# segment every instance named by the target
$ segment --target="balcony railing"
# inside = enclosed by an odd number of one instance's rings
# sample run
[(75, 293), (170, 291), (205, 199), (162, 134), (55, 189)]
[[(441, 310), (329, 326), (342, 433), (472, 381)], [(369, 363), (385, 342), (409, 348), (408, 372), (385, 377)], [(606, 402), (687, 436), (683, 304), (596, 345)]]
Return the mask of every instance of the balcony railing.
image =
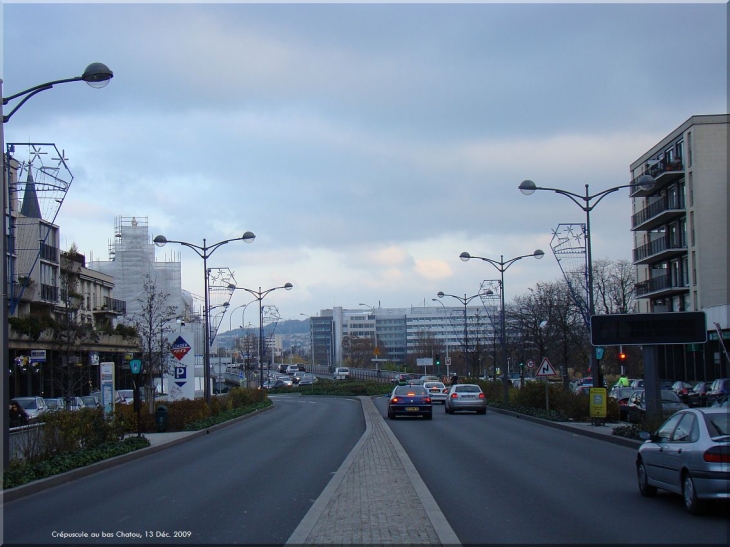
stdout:
[(643, 263), (687, 252), (686, 237), (669, 239), (665, 238), (658, 239), (633, 250), (633, 264)]
[[(684, 166), (681, 158), (670, 162), (661, 161), (651, 166), (632, 181), (633, 189), (630, 195), (633, 197), (645, 196), (670, 182), (675, 180), (684, 175)], [(651, 191), (648, 192), (642, 189), (638, 182), (639, 177), (647, 174), (651, 175), (655, 180), (655, 184)]]
[(58, 302), (59, 288), (57, 287), (44, 284), (41, 284), (41, 290), (40, 299), (53, 302)]
[(668, 275), (664, 274), (645, 281), (640, 282), (635, 285), (635, 293), (637, 297), (644, 297), (651, 294), (658, 293), (666, 293), (683, 292), (688, 289), (688, 284), (676, 282)]
[(632, 229), (650, 230), (685, 212), (685, 200), (683, 194), (677, 194), (672, 196), (664, 196), (659, 200), (652, 203), (648, 206), (632, 216)]
[(98, 298), (94, 296), (93, 303), (93, 311), (96, 312), (109, 313), (125, 315), (126, 313), (126, 301), (104, 296)]
[(39, 252), (40, 250), (40, 258), (44, 260), (56, 263), (59, 263), (59, 255), (60, 253), (59, 248), (49, 245), (45, 243), (41, 242)]

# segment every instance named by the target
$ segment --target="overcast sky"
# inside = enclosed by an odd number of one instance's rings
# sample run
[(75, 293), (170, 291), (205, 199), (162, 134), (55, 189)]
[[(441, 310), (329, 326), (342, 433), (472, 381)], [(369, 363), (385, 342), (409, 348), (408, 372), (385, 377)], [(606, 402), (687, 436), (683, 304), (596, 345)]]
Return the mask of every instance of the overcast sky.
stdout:
[[(561, 273), (549, 243), (557, 224), (585, 222), (585, 213), (565, 197), (543, 191), (526, 197), (517, 188), (524, 179), (582, 194), (587, 183), (592, 193), (630, 182), (629, 164), (692, 115), (727, 113), (727, 4), (217, 4), (3, 4), (3, 97), (47, 81), (80, 75), (90, 62), (104, 62), (115, 74), (108, 87), (95, 91), (82, 83), (64, 84), (31, 99), (5, 126), (5, 142), (49, 142), (65, 152), (74, 180), (57, 218), (64, 250), (74, 244), (89, 258), (105, 260), (116, 217), (148, 217), (151, 234), (202, 245), (237, 237), (249, 229), (257, 235), (254, 243), (233, 242), (216, 250), (207, 265), (232, 269), (238, 286), (265, 289), (291, 282), (295, 290), (272, 292), (263, 303), (277, 306), (283, 319), (299, 319), (333, 306), (408, 307), (432, 303), (438, 291), (459, 295), (476, 295), (483, 279), (499, 279), (499, 271), (483, 261), (460, 262), (461, 251), (498, 260), (545, 250), (544, 260), (522, 259), (504, 274), (508, 301), (539, 282), (559, 280)], [(594, 258), (631, 259), (630, 200), (626, 190), (608, 196), (591, 215)], [(157, 252), (159, 261), (174, 251), (182, 256), (184, 289), (203, 295), (202, 260), (190, 249), (171, 244)], [(252, 300), (244, 290), (234, 293), (232, 307)]]

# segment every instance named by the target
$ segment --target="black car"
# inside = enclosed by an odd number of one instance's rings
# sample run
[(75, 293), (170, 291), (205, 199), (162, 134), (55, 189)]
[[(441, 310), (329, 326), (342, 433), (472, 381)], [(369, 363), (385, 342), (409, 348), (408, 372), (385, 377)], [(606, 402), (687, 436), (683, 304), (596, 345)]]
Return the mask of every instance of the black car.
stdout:
[(689, 393), (692, 389), (693, 385), (687, 382), (681, 381), (676, 381), (671, 387), (672, 391), (674, 391), (679, 397), (681, 401), (689, 406)]
[(703, 407), (707, 406), (707, 392), (710, 385), (709, 383), (702, 381), (695, 383), (692, 389), (688, 394), (689, 401), (687, 404), (691, 407)]
[[(645, 390), (635, 390), (630, 396), (626, 406), (628, 421), (632, 423), (643, 423), (646, 413), (646, 403)], [(674, 413), (687, 407), (672, 390), (660, 390), (661, 397), (662, 413), (666, 417)]]
[(388, 407), (388, 419), (394, 419), (398, 416), (420, 416), (428, 420), (432, 419), (432, 400), (427, 390), (421, 385), (399, 385), (394, 388), (391, 394)]
[(628, 421), (628, 415), (627, 404), (630, 396), (636, 389), (629, 387), (613, 387), (609, 394), (609, 397), (615, 399), (619, 406), (620, 420), (624, 421)]

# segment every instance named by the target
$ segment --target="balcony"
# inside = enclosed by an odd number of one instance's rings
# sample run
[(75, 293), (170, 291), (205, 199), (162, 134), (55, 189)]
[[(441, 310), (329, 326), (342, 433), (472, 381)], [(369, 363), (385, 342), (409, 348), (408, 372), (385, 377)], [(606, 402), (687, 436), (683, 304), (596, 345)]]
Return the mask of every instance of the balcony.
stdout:
[(660, 226), (668, 223), (672, 220), (686, 214), (684, 195), (675, 195), (673, 196), (664, 196), (658, 201), (653, 202), (648, 206), (632, 216), (632, 231), (650, 231)]
[[(630, 194), (630, 197), (645, 197), (663, 187), (677, 180), (685, 175), (683, 163), (681, 159), (670, 162), (661, 161), (651, 166), (643, 173), (632, 180), (633, 189)], [(650, 191), (642, 190), (638, 183), (638, 177), (648, 174), (655, 178), (655, 185)]]
[(59, 294), (59, 288), (51, 285), (41, 284), (41, 292), (40, 296), (41, 300), (48, 301), (54, 303), (58, 302)]
[(637, 298), (645, 298), (650, 297), (654, 298), (667, 297), (681, 293), (685, 293), (689, 291), (687, 282), (679, 283), (665, 274), (642, 282), (635, 284), (635, 293)]
[(60, 252), (59, 248), (49, 245), (45, 243), (41, 242), (39, 252), (41, 259), (58, 264)]
[(633, 264), (647, 264), (667, 260), (673, 257), (682, 255), (688, 252), (686, 241), (682, 236), (681, 241), (669, 240), (665, 237), (651, 242), (633, 250)]
[(109, 297), (103, 297), (99, 300), (95, 299), (93, 311), (94, 314), (126, 315), (126, 301), (121, 300)]

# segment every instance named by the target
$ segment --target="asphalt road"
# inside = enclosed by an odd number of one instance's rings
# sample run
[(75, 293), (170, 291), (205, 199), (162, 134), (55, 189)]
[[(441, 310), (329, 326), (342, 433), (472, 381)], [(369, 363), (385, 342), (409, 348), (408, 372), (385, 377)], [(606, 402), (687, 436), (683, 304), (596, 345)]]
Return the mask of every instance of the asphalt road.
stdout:
[[(277, 397), (274, 408), (255, 417), (145, 457), (4, 505), (4, 538), (6, 543), (139, 543), (157, 542), (173, 544), (208, 543), (284, 544), (362, 435), (365, 426), (360, 403), (357, 399), (331, 398)], [(86, 537), (59, 537), (63, 533), (86, 533)]]
[[(489, 411), (486, 416), (469, 413), (446, 415), (441, 405), (435, 405), (432, 421), (408, 418), (387, 421), (408, 454), (462, 544), (570, 544), (581, 543), (728, 544), (727, 504), (714, 506), (708, 515), (697, 518), (686, 513), (680, 496), (660, 493), (655, 499), (643, 499), (638, 492), (634, 465), (636, 450)], [(376, 407), (386, 416), (387, 398), (377, 398)]]

